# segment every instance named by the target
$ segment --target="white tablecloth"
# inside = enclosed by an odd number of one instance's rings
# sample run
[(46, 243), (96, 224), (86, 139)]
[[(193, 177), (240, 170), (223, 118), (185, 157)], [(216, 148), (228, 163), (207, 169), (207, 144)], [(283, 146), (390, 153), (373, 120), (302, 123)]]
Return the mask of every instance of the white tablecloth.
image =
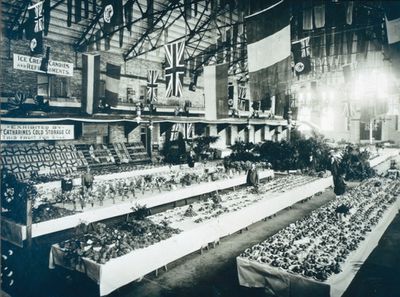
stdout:
[[(136, 207), (137, 204), (144, 205), (149, 208), (181, 200), (195, 196), (204, 194), (245, 184), (246, 182), (246, 176), (242, 175), (231, 179), (223, 180), (195, 185), (186, 188), (182, 188), (175, 191), (156, 193), (152, 196), (116, 204), (96, 209), (83, 211), (84, 212), (48, 221), (37, 223), (32, 225), (32, 237), (36, 237), (56, 232), (75, 227), (81, 223), (90, 223), (127, 214), (132, 212), (132, 207)], [(266, 170), (261, 172), (260, 173), (260, 178), (274, 177), (274, 170)]]
[(295, 274), (290, 273), (280, 268), (273, 267), (267, 264), (262, 264), (255, 261), (237, 257), (237, 262), (238, 276), (240, 285), (248, 287), (263, 287), (274, 296), (281, 297), (291, 297), (289, 296), (303, 297), (314, 296), (312, 297), (325, 296), (338, 297), (342, 296), (360, 268), (377, 245), (385, 231), (397, 214), (400, 207), (400, 199), (396, 203), (387, 209), (382, 219), (368, 235), (365, 240), (361, 243), (357, 250), (350, 253), (340, 273), (333, 275), (326, 281), (322, 282), (311, 279)]
[[(208, 221), (194, 225), (175, 236), (143, 249), (136, 250), (124, 256), (111, 260), (104, 264), (98, 264), (88, 260), (84, 260), (86, 269), (79, 269), (99, 284), (100, 291), (100, 295), (107, 295), (118, 288), (131, 282), (149, 273), (189, 254), (223, 237), (238, 231), (316, 193), (324, 190), (332, 184), (332, 177), (322, 179), (318, 179), (304, 186), (296, 188), (271, 198), (268, 197), (254, 204), (235, 212), (227, 213)], [(53, 268), (54, 264), (66, 267), (72, 269), (65, 261), (62, 252), (57, 245), (53, 245), (50, 254), (49, 268)]]

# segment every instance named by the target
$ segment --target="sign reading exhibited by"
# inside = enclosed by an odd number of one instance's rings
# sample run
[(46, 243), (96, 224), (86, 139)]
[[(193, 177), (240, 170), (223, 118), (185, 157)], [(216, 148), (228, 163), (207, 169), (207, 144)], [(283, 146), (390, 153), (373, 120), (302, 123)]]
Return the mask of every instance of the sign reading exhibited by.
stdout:
[(39, 124), (1, 124), (0, 129), (0, 141), (13, 141), (52, 140), (70, 140), (74, 139), (74, 125), (55, 125), (47, 124), (49, 125)]
[[(40, 58), (29, 56), (17, 54), (13, 53), (13, 68), (15, 69), (45, 73), (45, 72), (40, 70), (40, 66), (41, 64), (42, 58)], [(73, 76), (73, 63), (49, 60), (47, 73), (62, 76)]]

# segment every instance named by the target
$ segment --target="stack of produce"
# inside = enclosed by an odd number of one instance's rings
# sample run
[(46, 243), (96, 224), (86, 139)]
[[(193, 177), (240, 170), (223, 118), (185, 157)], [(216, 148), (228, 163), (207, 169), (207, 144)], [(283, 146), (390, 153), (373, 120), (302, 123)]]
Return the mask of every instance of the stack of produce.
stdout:
[(45, 203), (40, 205), (36, 208), (32, 208), (32, 223), (36, 223), (53, 219), (55, 219), (67, 216), (72, 215), (76, 213), (76, 211), (70, 210), (64, 208), (58, 207), (52, 204)]
[[(265, 263), (274, 267), (279, 267), (286, 271), (320, 281), (325, 281), (332, 275), (340, 272), (349, 254), (355, 250), (384, 215), (386, 210), (395, 202), (400, 193), (400, 182), (387, 179), (372, 179), (351, 190), (340, 199), (335, 200), (324, 206), (314, 211), (308, 216), (290, 225), (263, 242), (245, 250), (240, 256), (260, 263)], [(337, 210), (342, 204), (349, 208), (348, 215), (338, 215)]]
[(65, 259), (69, 261), (71, 268), (82, 263), (82, 258), (88, 258), (100, 264), (104, 264), (111, 259), (125, 255), (134, 250), (147, 247), (161, 241), (169, 238), (175, 234), (180, 233), (180, 230), (169, 227), (167, 224), (157, 224), (145, 219), (143, 220), (132, 220), (113, 226), (108, 226), (102, 223), (97, 223), (93, 231), (83, 234), (62, 242), (58, 244), (59, 248), (64, 252)]
[(223, 214), (239, 210), (257, 202), (265, 198), (269, 198), (274, 193), (281, 193), (286, 191), (313, 181), (317, 179), (316, 177), (301, 175), (286, 175), (267, 182), (260, 185), (258, 193), (253, 193), (251, 188), (244, 188), (224, 194), (216, 194), (202, 201), (195, 202), (188, 206), (177, 207), (173, 209), (169, 209), (164, 212), (153, 215), (148, 218), (157, 223), (164, 221), (172, 224), (177, 227), (186, 222), (190, 221), (196, 223), (200, 223), (217, 217)]

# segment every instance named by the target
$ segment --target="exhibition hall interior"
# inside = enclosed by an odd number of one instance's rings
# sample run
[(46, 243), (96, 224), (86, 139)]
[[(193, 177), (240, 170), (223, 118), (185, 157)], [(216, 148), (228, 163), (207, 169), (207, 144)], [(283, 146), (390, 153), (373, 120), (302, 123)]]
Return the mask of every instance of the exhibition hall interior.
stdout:
[(0, 44), (1, 296), (10, 297), (243, 297), (399, 297), (400, 291), (400, 1), (330, 0), (2, 0), (0, 4)]

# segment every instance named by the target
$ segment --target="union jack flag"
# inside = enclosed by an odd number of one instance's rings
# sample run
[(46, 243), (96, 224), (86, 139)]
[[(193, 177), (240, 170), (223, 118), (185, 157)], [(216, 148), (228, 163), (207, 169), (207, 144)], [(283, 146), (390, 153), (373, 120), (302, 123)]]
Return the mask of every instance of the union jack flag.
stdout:
[(246, 87), (239, 86), (238, 91), (238, 99), (240, 100), (244, 100), (246, 99), (246, 95), (247, 89)]
[(182, 88), (183, 78), (185, 70), (184, 59), (184, 52), (185, 46), (184, 42), (178, 42), (174, 43), (165, 45), (166, 59), (165, 78), (166, 76), (166, 97), (176, 96), (177, 97), (182, 97)]
[(159, 75), (157, 70), (148, 70), (147, 79), (147, 99), (150, 103), (153, 102), (157, 102), (157, 93), (158, 83), (157, 85), (158, 75)]
[(183, 137), (183, 138), (188, 139), (186, 138), (191, 138), (193, 137), (193, 133), (194, 127), (193, 123), (175, 123), (171, 128), (171, 135), (170, 140), (173, 141), (178, 139), (179, 133), (182, 133)]

